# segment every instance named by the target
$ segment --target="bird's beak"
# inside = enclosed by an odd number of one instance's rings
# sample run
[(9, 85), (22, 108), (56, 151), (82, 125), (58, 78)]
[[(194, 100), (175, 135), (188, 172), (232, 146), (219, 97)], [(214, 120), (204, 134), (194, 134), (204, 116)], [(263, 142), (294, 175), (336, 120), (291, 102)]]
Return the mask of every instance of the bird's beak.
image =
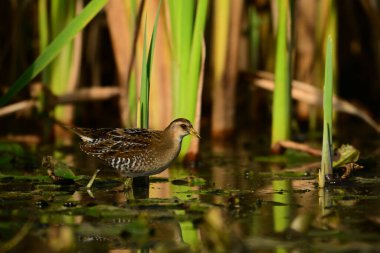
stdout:
[(190, 129), (190, 134), (194, 136), (195, 136), (200, 139), (201, 138), (197, 131), (192, 127)]

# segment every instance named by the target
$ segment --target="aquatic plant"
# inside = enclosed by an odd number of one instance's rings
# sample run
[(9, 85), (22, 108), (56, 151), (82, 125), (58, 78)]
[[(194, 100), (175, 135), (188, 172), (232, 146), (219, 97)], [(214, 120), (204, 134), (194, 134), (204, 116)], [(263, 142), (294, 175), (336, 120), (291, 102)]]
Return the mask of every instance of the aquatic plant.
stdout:
[(146, 0), (137, 2), (136, 0), (126, 1), (116, 1), (110, 1), (107, 5), (105, 9), (107, 21), (114, 58), (117, 78), (117, 84), (120, 88), (119, 99), (119, 109), (121, 125), (125, 127), (137, 127), (138, 90), (139, 86), (137, 78), (141, 66), (139, 66), (141, 57), (137, 53), (137, 49), (139, 34), (141, 27), (143, 12)]
[[(62, 49), (55, 59), (42, 71), (42, 83), (47, 86), (53, 95), (63, 95), (74, 91), (78, 84), (82, 51), (82, 35), (80, 31), (72, 41), (68, 42)], [(49, 5), (46, 0), (38, 0), (38, 6), (39, 50), (41, 54), (47, 47), (49, 42), (59, 34), (83, 7), (82, 1), (51, 1)], [(40, 108), (46, 111), (53, 109), (54, 118), (68, 125), (72, 124), (72, 120), (74, 115), (73, 105), (61, 105), (50, 108), (46, 101), (49, 101), (46, 94), (39, 94), (39, 100)], [(71, 141), (70, 134), (58, 126), (54, 126), (54, 135), (62, 138), (56, 139), (57, 143), (68, 143)], [(44, 134), (49, 135), (52, 127), (50, 124), (44, 124)]]
[[(185, 1), (169, 0), (168, 2), (170, 21), (172, 56), (172, 98), (173, 118), (183, 117), (189, 119), (194, 124), (197, 105), (198, 95), (198, 87), (201, 70), (202, 44), (204, 30), (207, 16), (208, 0), (204, 0), (194, 1)], [(186, 153), (190, 145), (189, 140), (184, 140), (181, 155)]]
[(272, 133), (272, 138), (271, 140), (272, 146), (280, 141), (289, 139), (290, 135), (290, 104), (291, 100), (290, 67), (291, 66), (290, 59), (290, 51), (288, 42), (288, 32), (287, 34), (288, 24), (289, 0), (284, 1), (281, 0), (277, 1), (279, 14), (278, 19), (276, 50), (275, 77), (275, 88), (273, 98)]
[[(230, 21), (231, 17), (231, 3), (227, 0), (222, 0), (214, 2), (213, 11), (213, 21), (211, 54), (212, 76), (212, 130), (211, 130), (213, 138), (223, 139), (226, 135), (226, 116), (227, 112), (226, 107), (229, 103), (225, 103), (226, 99), (225, 95), (227, 88), (230, 84), (227, 83), (225, 77), (226, 73), (226, 69), (230, 67), (230, 63), (227, 63), (228, 58)], [(234, 120), (229, 120), (231, 125)]]
[(236, 86), (238, 78), (238, 74), (239, 64), (241, 60), (239, 56), (239, 50), (241, 34), (241, 26), (244, 1), (240, 0), (234, 1), (220, 1), (214, 2), (213, 9), (213, 19), (211, 53), (212, 81), (212, 103), (211, 134), (214, 139), (223, 140), (231, 139), (235, 123), (235, 108)]
[[(337, 41), (338, 32), (337, 29), (337, 2), (332, 0), (326, 0), (318, 2), (316, 7), (317, 11), (315, 27), (316, 31), (315, 36), (315, 58), (313, 62), (313, 70), (314, 74), (313, 79), (316, 86), (322, 89), (323, 80), (324, 76), (324, 68), (326, 51), (327, 39), (330, 35), (333, 41)], [(322, 114), (318, 113), (316, 107), (311, 107), (309, 115), (309, 125), (310, 135), (318, 129), (318, 119), (322, 119)], [(335, 78), (336, 74), (337, 66), (336, 44), (337, 43), (333, 43), (333, 56), (332, 60), (333, 64), (333, 82), (335, 88), (337, 83)]]
[(139, 122), (139, 127), (144, 128), (149, 128), (149, 98), (151, 74), (152, 65), (156, 38), (158, 21), (159, 13), (160, 11), (161, 1), (160, 1), (155, 20), (154, 26), (151, 37), (149, 45), (149, 50), (147, 56), (146, 47), (146, 20), (145, 23), (144, 35), (143, 44), (142, 69), (141, 84), (141, 88), (139, 106), (140, 111), (138, 117), (141, 119), (136, 122)]
[(333, 67), (332, 60), (333, 56), (332, 47), (332, 38), (329, 36), (327, 40), (327, 45), (325, 67), (325, 77), (323, 99), (323, 113), (324, 117), (323, 124), (323, 133), (322, 156), (321, 169), (319, 173), (319, 187), (325, 187), (325, 181), (331, 179), (332, 173), (332, 153), (333, 155), (332, 140), (333, 101)]

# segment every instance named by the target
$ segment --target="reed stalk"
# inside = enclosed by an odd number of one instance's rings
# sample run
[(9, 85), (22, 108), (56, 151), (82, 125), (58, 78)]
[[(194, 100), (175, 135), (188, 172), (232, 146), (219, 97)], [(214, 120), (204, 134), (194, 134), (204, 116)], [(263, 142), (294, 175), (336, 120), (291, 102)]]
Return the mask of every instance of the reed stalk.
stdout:
[[(77, 85), (80, 65), (82, 41), (80, 33), (78, 33), (73, 41), (67, 43), (58, 55), (53, 61), (43, 72), (43, 80), (47, 86), (49, 86), (53, 94), (60, 95), (74, 91)], [(76, 10), (76, 3), (82, 4), (82, 1), (71, 1), (51, 1), (50, 6), (47, 25), (51, 33), (50, 40), (56, 37), (75, 16)], [(54, 117), (65, 124), (71, 125), (74, 114), (74, 109), (72, 105), (65, 105), (63, 106), (56, 106), (54, 109)], [(68, 144), (71, 142), (70, 133), (58, 126), (54, 126), (54, 134), (56, 137), (56, 143), (63, 143)], [(41, 52), (46, 48), (41, 48)]]
[[(158, 21), (160, 10), (161, 4), (161, 0), (160, 1), (157, 10), (153, 30), (150, 39), (149, 47), (149, 51), (147, 53), (147, 17), (146, 15), (145, 22), (143, 40), (142, 65), (141, 70), (140, 96), (139, 100), (137, 118), (138, 127), (147, 129), (149, 126), (149, 103), (151, 78), (151, 74), (154, 52), (157, 31)], [(146, 177), (139, 177), (134, 180), (134, 185), (143, 186), (149, 192), (149, 177), (145, 176)]]
[(288, 37), (287, 33), (288, 27), (289, 0), (277, 0), (278, 10), (278, 21), (276, 49), (275, 76), (275, 87), (273, 100), (272, 133), (272, 138), (271, 142), (273, 147), (277, 142), (289, 139), (290, 135), (290, 104), (291, 100), (290, 69), (290, 50), (287, 43)]
[[(51, 64), (47, 66), (42, 73), (42, 82), (49, 87), (51, 92), (56, 95), (60, 95), (72, 92), (76, 87), (79, 73), (82, 43), (82, 37), (79, 32), (74, 41), (68, 43), (61, 51)], [(50, 1), (49, 3), (45, 0), (38, 0), (38, 15), (39, 49), (42, 53), (48, 45), (49, 41), (56, 37), (59, 33), (75, 15), (76, 11), (82, 10), (82, 1)], [(45, 104), (46, 100), (45, 96), (42, 91), (39, 97), (39, 109), (47, 111), (54, 109), (54, 117), (65, 124), (72, 124), (73, 114), (73, 105), (57, 106), (53, 108), (48, 108), (49, 105)], [(71, 142), (70, 134), (59, 127), (53, 127), (55, 136), (60, 138), (56, 139), (57, 143), (63, 142), (67, 144)], [(44, 123), (44, 137), (50, 136), (52, 126), (48, 123)]]
[(135, 1), (129, 1), (132, 3), (128, 4), (123, 0), (113, 0), (108, 3), (105, 9), (106, 13), (107, 22), (110, 34), (111, 42), (115, 60), (118, 86), (120, 87), (119, 103), (119, 107), (121, 124), (126, 127), (136, 127), (132, 124), (136, 119), (136, 114), (131, 114), (131, 108), (137, 108), (137, 100), (132, 104), (129, 103), (129, 96), (130, 92), (128, 88), (128, 83), (129, 65), (131, 61), (134, 38), (134, 31), (139, 28), (135, 26), (135, 22), (136, 17), (135, 12)]
[(149, 128), (149, 99), (150, 87), (151, 73), (154, 53), (158, 23), (158, 19), (160, 11), (161, 1), (160, 2), (157, 11), (153, 29), (149, 45), (149, 50), (147, 53), (146, 23), (145, 19), (145, 25), (143, 43), (142, 69), (140, 99), (140, 128)]
[[(128, 110), (125, 110), (123, 115), (120, 116), (124, 125), (129, 126), (137, 127), (139, 123), (137, 114), (138, 114), (138, 100), (140, 93), (140, 87), (137, 76), (139, 75), (140, 70), (138, 67), (136, 56), (137, 57), (138, 36), (141, 26), (143, 13), (145, 5), (146, 0), (141, 0), (138, 8), (135, 0), (130, 1), (124, 1), (127, 13), (129, 13), (129, 30), (134, 32), (128, 35), (133, 39), (130, 57), (129, 61), (127, 65), (127, 81), (123, 87), (122, 85), (122, 90), (127, 90), (127, 98), (120, 98), (119, 102), (119, 106), (125, 106), (126, 102)], [(124, 96), (126, 95), (124, 92)]]
[(332, 160), (333, 156), (332, 139), (332, 132), (333, 110), (333, 59), (332, 38), (329, 36), (327, 40), (327, 45), (325, 67), (325, 77), (323, 99), (323, 133), (322, 156), (321, 169), (319, 173), (319, 187), (325, 187), (326, 180), (329, 181), (332, 176)]
[(212, 103), (212, 135), (214, 139), (221, 140), (226, 140), (231, 137), (235, 126), (235, 94), (237, 77), (239, 61), (238, 62), (239, 50), (239, 46), (241, 31), (241, 19), (243, 11), (243, 1), (238, 0), (236, 1), (218, 1), (214, 3), (213, 24), (213, 43), (211, 47), (213, 51), (211, 56), (212, 58), (213, 76)]
[[(297, 22), (294, 23), (295, 27), (294, 32), (298, 35), (294, 37), (295, 42), (294, 55), (294, 79), (309, 83), (314, 83), (314, 75), (316, 59), (315, 50), (317, 44), (315, 39), (316, 17), (316, 9), (318, 2), (316, 1), (297, 1), (295, 9), (297, 18)], [(303, 102), (298, 102), (296, 105), (296, 110), (297, 118), (303, 123), (309, 124), (310, 115), (311, 111), (316, 112), (315, 107)]]
[[(161, 8), (167, 12), (161, 11), (160, 13), (160, 17), (157, 24), (157, 34), (155, 46), (156, 48), (153, 63), (154, 67), (151, 74), (151, 83), (153, 83), (150, 92), (150, 109), (149, 120), (150, 128), (157, 129), (163, 129), (173, 120), (172, 115), (172, 95), (171, 80), (172, 76), (171, 65), (172, 62), (168, 34), (166, 29), (168, 20), (167, 9)], [(158, 9), (159, 1), (149, 1), (146, 5), (146, 11), (147, 15), (154, 17), (154, 16)], [(154, 23), (154, 18), (148, 20), (147, 26), (149, 30), (153, 29)], [(163, 3), (167, 3), (165, 0)]]
[(146, 41), (146, 21), (145, 19), (145, 24), (143, 42), (142, 68), (142, 72), (140, 88), (139, 108), (138, 119), (137, 121), (139, 122), (138, 127), (141, 128), (148, 128), (149, 126), (149, 94), (150, 84), (148, 75), (150, 75), (150, 72), (148, 70), (147, 62), (146, 50), (147, 52), (146, 46), (147, 48)]
[(249, 67), (252, 72), (254, 72), (258, 69), (260, 44), (260, 17), (256, 8), (254, 5), (249, 5), (248, 8), (248, 13), (249, 35), (248, 39), (249, 43)]
[(221, 0), (219, 1), (215, 1), (213, 7), (213, 25), (212, 44), (211, 51), (212, 49), (211, 62), (213, 71), (212, 74), (212, 102), (213, 100), (212, 109), (212, 134), (213, 138), (221, 138), (225, 135), (224, 131), (225, 129), (224, 125), (225, 117), (225, 98), (224, 94), (225, 88), (225, 73), (227, 62), (228, 45), (230, 13), (230, 0)]
[(238, 76), (240, 59), (239, 60), (240, 47), (241, 27), (243, 12), (244, 0), (237, 0), (232, 2), (231, 3), (231, 15), (229, 25), (229, 36), (228, 45), (229, 49), (227, 53), (227, 60), (229, 67), (225, 69), (225, 82), (224, 101), (230, 101), (227, 103), (225, 103), (225, 110), (224, 115), (223, 130), (226, 134), (226, 138), (230, 138), (233, 136), (233, 132), (235, 128), (235, 110), (236, 104), (235, 100), (236, 94), (236, 88)]
[[(316, 31), (316, 42), (315, 55), (316, 59), (314, 65), (314, 83), (322, 88), (324, 72), (324, 67), (326, 52), (327, 39), (327, 35), (331, 35), (332, 41), (337, 41), (338, 32), (337, 29), (337, 18), (336, 1), (332, 0), (323, 0), (318, 2), (317, 14)], [(309, 119), (309, 129), (314, 133), (317, 128), (318, 119), (321, 119), (321, 114), (317, 112), (317, 108), (313, 107)], [(334, 87), (337, 87), (336, 73), (337, 67), (336, 43), (333, 44), (333, 68), (334, 74), (333, 79)]]
[[(206, 21), (208, 5), (208, 0), (199, 0), (195, 6), (195, 1), (185, 1), (169, 0), (168, 2), (170, 21), (170, 35), (172, 50), (172, 68), (173, 112), (173, 118), (177, 118), (181, 117), (186, 118), (193, 122), (195, 121), (195, 117), (198, 97), (198, 88), (201, 69), (202, 45), (203, 35)], [(182, 145), (181, 158), (187, 152), (190, 144), (190, 138), (185, 138)]]
[[(38, 3), (38, 22), (39, 42), (39, 48), (41, 52), (48, 46), (49, 41), (49, 37), (48, 16), (48, 7), (47, 0), (39, 0)], [(43, 83), (47, 83), (48, 77), (47, 78), (47, 73), (45, 70), (42, 74), (42, 81)]]
[[(47, 74), (48, 78), (46, 85), (48, 85), (53, 93), (59, 95), (63, 94), (67, 91), (68, 87), (68, 82), (71, 71), (72, 62), (73, 56), (73, 43), (74, 42), (70, 41), (63, 47), (58, 55), (48, 67), (43, 72), (50, 72)], [(69, 1), (51, 1), (50, 6), (49, 14), (50, 19), (46, 20), (48, 23), (47, 25), (51, 32), (51, 35), (49, 39), (55, 38), (75, 15), (75, 2), (71, 0)], [(57, 107), (55, 111), (55, 116), (59, 119), (63, 119), (65, 111), (62, 107)], [(40, 48), (41, 52), (46, 48)]]

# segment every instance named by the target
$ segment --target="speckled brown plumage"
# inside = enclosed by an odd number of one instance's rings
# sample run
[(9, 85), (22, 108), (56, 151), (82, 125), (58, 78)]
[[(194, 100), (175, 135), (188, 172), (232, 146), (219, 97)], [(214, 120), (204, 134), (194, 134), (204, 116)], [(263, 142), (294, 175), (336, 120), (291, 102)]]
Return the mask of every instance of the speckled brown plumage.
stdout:
[(98, 158), (102, 160), (112, 167), (118, 170), (121, 175), (130, 177), (147, 176), (159, 173), (169, 167), (178, 155), (180, 151), (183, 137), (191, 134), (200, 137), (194, 129), (190, 122), (186, 119), (181, 118), (173, 121), (169, 125), (165, 130), (161, 131), (146, 129), (141, 129), (101, 128), (97, 129), (72, 127), (71, 130), (75, 133), (80, 136), (83, 142), (80, 145), (81, 150), (87, 154)]

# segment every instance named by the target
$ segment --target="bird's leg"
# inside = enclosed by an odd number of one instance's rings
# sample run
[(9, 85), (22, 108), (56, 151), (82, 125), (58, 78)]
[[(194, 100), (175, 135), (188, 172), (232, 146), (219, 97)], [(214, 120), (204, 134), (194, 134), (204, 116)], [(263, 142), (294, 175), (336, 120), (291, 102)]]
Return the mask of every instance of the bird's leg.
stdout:
[(124, 182), (124, 190), (131, 190), (132, 188), (133, 182), (133, 178), (129, 177), (127, 177)]
[(97, 175), (100, 171), (100, 169), (97, 169), (86, 186), (87, 189), (90, 189), (91, 188), (93, 184), (95, 179), (96, 179)]
[(127, 200), (130, 200), (134, 199), (133, 186), (133, 178), (129, 177), (127, 177), (124, 182), (124, 193)]

